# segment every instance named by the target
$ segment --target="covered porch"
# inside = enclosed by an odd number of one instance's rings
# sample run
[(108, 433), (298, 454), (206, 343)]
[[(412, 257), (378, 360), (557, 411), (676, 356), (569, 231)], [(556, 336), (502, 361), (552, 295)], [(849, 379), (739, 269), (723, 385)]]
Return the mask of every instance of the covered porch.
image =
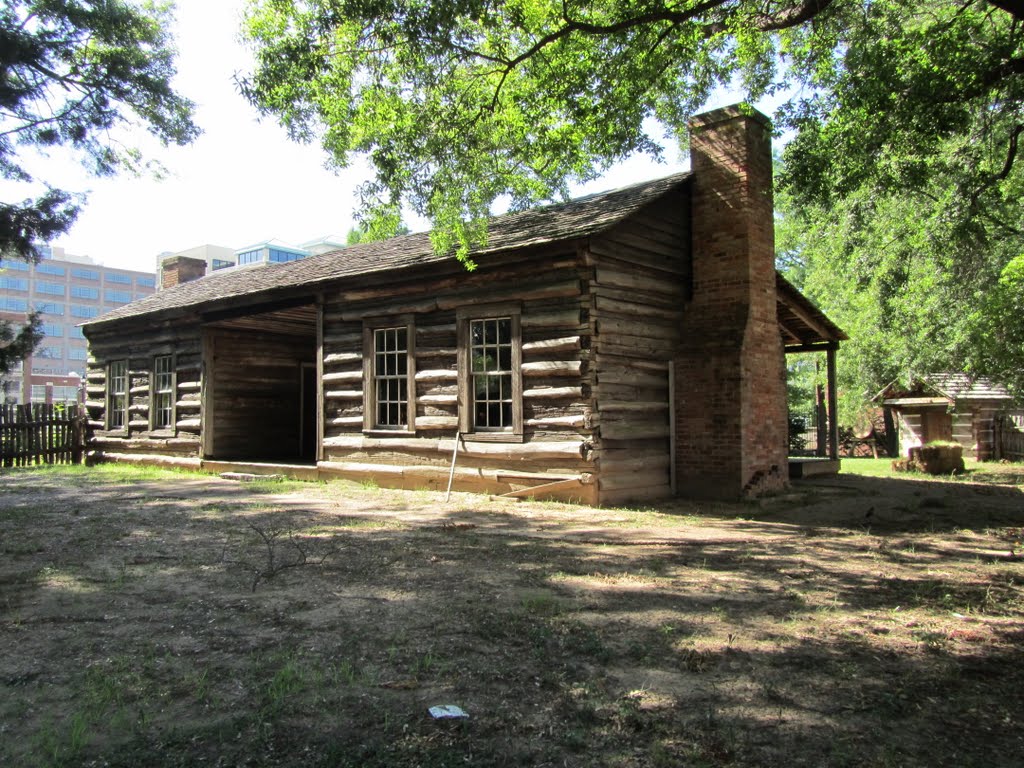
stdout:
[(825, 422), (818, 425), (820, 439), (817, 445), (815, 457), (789, 457), (789, 477), (793, 479), (817, 475), (838, 473), (841, 466), (839, 454), (838, 404), (836, 370), (836, 356), (841, 342), (850, 338), (797, 289), (777, 272), (776, 278), (778, 319), (783, 338), (785, 354), (825, 353), (826, 384), (823, 399)]

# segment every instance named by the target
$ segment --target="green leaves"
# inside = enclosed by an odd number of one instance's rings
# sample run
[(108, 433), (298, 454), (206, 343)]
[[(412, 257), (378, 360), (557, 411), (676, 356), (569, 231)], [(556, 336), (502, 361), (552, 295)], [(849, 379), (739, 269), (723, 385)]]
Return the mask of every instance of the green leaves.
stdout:
[[(193, 103), (173, 92), (174, 50), (167, 30), (171, 17), (170, 3), (146, 2), (140, 5), (123, 0), (87, 4), (78, 0), (13, 0), (0, 9), (0, 175), (19, 182), (33, 181), (20, 156), (32, 147), (71, 149), (94, 175), (145, 171), (149, 167), (136, 147), (119, 145), (112, 137), (119, 127), (141, 125), (165, 144), (189, 144), (200, 132), (192, 121)], [(69, 193), (50, 190), (50, 194), (22, 204), (0, 203), (0, 254), (30, 257), (33, 237), (51, 237), (68, 229), (78, 208)]]

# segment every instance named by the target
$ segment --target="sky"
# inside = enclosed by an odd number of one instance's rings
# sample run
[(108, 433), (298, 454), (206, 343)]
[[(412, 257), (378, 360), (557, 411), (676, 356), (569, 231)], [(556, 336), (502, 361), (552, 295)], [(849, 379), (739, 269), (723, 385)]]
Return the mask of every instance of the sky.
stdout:
[[(329, 236), (343, 238), (353, 223), (357, 185), (368, 177), (368, 166), (356, 164), (340, 173), (325, 168), (326, 155), (318, 144), (294, 144), (272, 119), (259, 120), (255, 111), (238, 93), (232, 76), (249, 68), (249, 54), (237, 40), (243, 0), (178, 0), (175, 34), (179, 54), (176, 90), (197, 103), (196, 122), (205, 132), (192, 146), (165, 148), (154, 145), (150, 154), (166, 168), (164, 179), (122, 177), (91, 179), (68, 158), (54, 157), (46, 180), (66, 189), (89, 192), (88, 202), (72, 229), (52, 244), (64, 247), (67, 253), (88, 256), (103, 264), (126, 269), (153, 270), (159, 255), (209, 243), (236, 249), (274, 238), (294, 244)], [(688, 166), (674, 147), (668, 147), (663, 164), (641, 156), (618, 165), (594, 181), (572, 188), (579, 195), (671, 174)], [(408, 215), (405, 222), (415, 231), (426, 228), (426, 222)], [(733, 100), (724, 94), (710, 109)]]

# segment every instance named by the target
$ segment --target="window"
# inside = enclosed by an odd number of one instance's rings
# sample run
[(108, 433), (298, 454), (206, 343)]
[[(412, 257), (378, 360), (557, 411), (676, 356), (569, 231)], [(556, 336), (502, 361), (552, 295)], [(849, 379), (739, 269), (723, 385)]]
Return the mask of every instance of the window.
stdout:
[(87, 351), (85, 348), (75, 347), (71, 347), (68, 351), (68, 359), (73, 360), (83, 361), (87, 359)]
[(117, 273), (106, 273), (104, 277), (104, 283), (112, 283), (130, 285), (132, 281), (131, 280), (131, 276)]
[(155, 278), (148, 276), (141, 276), (136, 278), (136, 285), (144, 287), (155, 287)]
[(43, 322), (40, 327), (43, 334), (48, 337), (64, 337), (64, 330), (63, 326), (57, 323), (49, 323)]
[(79, 338), (84, 339), (85, 337), (83, 330), (80, 328), (75, 326), (71, 326), (68, 330), (68, 338)]
[(42, 274), (46, 274), (58, 276), (64, 276), (65, 272), (64, 268), (53, 264), (41, 263), (36, 266), (36, 272)]
[(260, 249), (245, 252), (238, 254), (238, 264), (241, 265), (249, 264), (258, 262), (262, 260), (262, 253)]
[(35, 357), (49, 359), (63, 359), (63, 351), (62, 347), (57, 347), (45, 346), (37, 348), (35, 352), (33, 353)]
[(269, 248), (269, 261), (277, 263), (289, 262), (304, 259), (306, 255), (298, 253), (274, 248)]
[(98, 316), (99, 310), (97, 307), (93, 307), (76, 305), (71, 305), (70, 310), (70, 314), (75, 317), (84, 318), (90, 318)]
[(28, 308), (28, 304), (26, 300), (12, 297), (0, 297), (0, 311), (19, 312), (27, 312)]
[(128, 378), (127, 361), (123, 360), (112, 362), (109, 366), (108, 374), (107, 425), (108, 429), (125, 429), (127, 422), (128, 390)]
[(414, 328), (407, 322), (394, 318), (367, 324), (364, 331), (364, 354), (367, 361), (364, 389), (366, 396), (364, 428), (368, 430), (401, 431), (407, 432), (415, 429), (415, 403), (414, 362), (412, 346)]
[(511, 306), (493, 307), (489, 311), (459, 310), (459, 337), (460, 402), (463, 406), (460, 412), (460, 430), (479, 439), (522, 439), (522, 401), (520, 368), (521, 348), (519, 308)]
[(71, 285), (70, 294), (73, 298), (94, 299), (99, 299), (99, 289), (86, 286)]
[(128, 291), (110, 290), (104, 290), (104, 301), (107, 302), (122, 304), (129, 303), (132, 299), (131, 293)]
[(15, 278), (3, 276), (0, 276), (0, 289), (14, 290), (19, 291), (28, 291), (28, 280), (23, 278)]
[(35, 304), (35, 310), (47, 314), (63, 316), (65, 312), (64, 305), (59, 303), (37, 301)]
[(100, 274), (98, 271), (79, 268), (72, 268), (71, 273), (72, 277), (89, 280), (99, 280)]
[(234, 262), (226, 260), (218, 259), (214, 258), (212, 261), (212, 270), (214, 271), (235, 266)]
[(0, 269), (4, 270), (27, 271), (30, 269), (26, 262), (15, 260), (4, 259), (0, 261)]
[(169, 355), (154, 357), (152, 384), (151, 409), (151, 422), (152, 429), (165, 429), (173, 427), (174, 395), (174, 378), (173, 357)]
[(63, 284), (53, 283), (42, 281), (37, 281), (35, 287), (35, 292), (38, 294), (43, 294), (65, 296), (65, 287)]

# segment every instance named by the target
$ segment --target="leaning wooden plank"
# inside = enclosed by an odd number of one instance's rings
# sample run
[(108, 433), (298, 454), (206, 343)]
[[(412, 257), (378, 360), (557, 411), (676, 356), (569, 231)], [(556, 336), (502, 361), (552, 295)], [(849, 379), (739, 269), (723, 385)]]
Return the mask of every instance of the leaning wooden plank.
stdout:
[(583, 484), (579, 479), (573, 478), (551, 482), (511, 491), (500, 495), (500, 498), (528, 498), (551, 493), (557, 491), (563, 491), (573, 488), (582, 488)]

